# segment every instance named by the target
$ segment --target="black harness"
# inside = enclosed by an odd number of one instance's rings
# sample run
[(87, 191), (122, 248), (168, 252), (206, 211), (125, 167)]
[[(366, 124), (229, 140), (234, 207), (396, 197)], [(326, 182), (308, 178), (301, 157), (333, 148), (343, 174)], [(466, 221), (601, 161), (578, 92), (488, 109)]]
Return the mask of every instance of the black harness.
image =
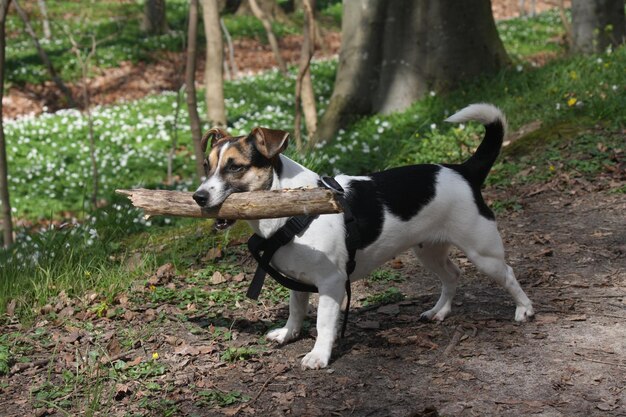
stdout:
[[(258, 263), (257, 269), (247, 292), (247, 297), (257, 300), (261, 291), (267, 273), (283, 286), (295, 291), (317, 293), (319, 289), (312, 285), (300, 282), (284, 275), (270, 265), (271, 259), (279, 248), (291, 242), (295, 236), (304, 232), (319, 215), (300, 215), (289, 218), (287, 222), (270, 237), (265, 239), (255, 233), (248, 241), (248, 247), (251, 253)], [(341, 336), (344, 337), (348, 319), (351, 297), (350, 276), (356, 267), (355, 255), (361, 241), (357, 222), (345, 198), (343, 189), (333, 177), (320, 177), (319, 185), (335, 192), (337, 201), (343, 209), (346, 232), (346, 245), (348, 253), (348, 260), (346, 266), (347, 278), (346, 283), (347, 305), (344, 315)]]

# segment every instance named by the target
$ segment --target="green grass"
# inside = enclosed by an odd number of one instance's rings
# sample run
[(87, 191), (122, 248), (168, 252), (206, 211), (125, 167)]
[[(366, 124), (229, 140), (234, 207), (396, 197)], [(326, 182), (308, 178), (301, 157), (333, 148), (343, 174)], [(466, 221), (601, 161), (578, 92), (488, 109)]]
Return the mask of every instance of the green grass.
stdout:
[[(517, 63), (521, 63), (523, 59), (537, 55), (558, 55), (564, 52), (563, 48), (565, 32), (558, 9), (556, 9), (537, 15), (536, 17), (527, 19), (521, 18), (510, 19), (497, 22), (497, 28), (501, 39), (510, 57)], [(567, 12), (568, 19), (572, 19)]]
[(363, 302), (363, 306), (376, 305), (382, 305), (389, 304), (401, 301), (405, 298), (405, 295), (398, 289), (394, 287), (391, 287), (382, 292), (374, 294), (367, 297)]

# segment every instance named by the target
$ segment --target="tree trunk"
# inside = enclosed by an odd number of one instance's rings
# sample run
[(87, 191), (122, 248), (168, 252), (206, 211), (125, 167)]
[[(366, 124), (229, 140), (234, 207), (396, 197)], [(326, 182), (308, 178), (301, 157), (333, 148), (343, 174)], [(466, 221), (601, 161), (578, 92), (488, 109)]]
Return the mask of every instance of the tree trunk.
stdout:
[(205, 94), (207, 109), (207, 117), (212, 126), (226, 126), (226, 116), (224, 100), (223, 59), (223, 42), (221, 34), (217, 4), (215, 0), (203, 0), (203, 16), (206, 39)]
[(10, 0), (0, 0), (0, 203), (2, 210), (3, 246), (7, 247), (13, 243), (13, 235), (12, 218), (9, 189), (8, 188), (8, 170), (5, 141), (2, 116), (3, 114), (2, 100), (4, 89), (5, 48), (6, 44), (5, 29), (6, 17), (8, 10)]
[(189, 14), (188, 41), (185, 77), (186, 93), (186, 100), (188, 109), (195, 159), (196, 174), (199, 180), (205, 175), (203, 166), (204, 154), (201, 143), (202, 133), (200, 120), (197, 108), (197, 98), (195, 84), (196, 61), (197, 55), (197, 38), (198, 16), (198, 0), (190, 0)]
[(144, 5), (144, 11), (141, 28), (146, 33), (154, 35), (160, 35), (165, 34), (169, 30), (166, 18), (166, 5), (165, 0), (145, 0)]
[(51, 78), (55, 83), (59, 89), (65, 96), (70, 107), (77, 107), (70, 90), (66, 86), (55, 70), (47, 54), (40, 44), (38, 38), (31, 25), (28, 17), (24, 10), (21, 7), (18, 0), (14, 0), (14, 6), (25, 26), (25, 30), (32, 40), (42, 61), (44, 64)]
[(146, 215), (165, 215), (200, 218), (204, 217), (226, 219), (256, 219), (279, 218), (305, 214), (311, 215), (335, 213), (341, 212), (342, 208), (338, 203), (333, 192), (324, 188), (311, 188), (309, 189), (294, 189), (246, 192), (231, 194), (220, 206), (207, 210), (201, 209), (193, 199), (191, 192), (140, 189), (128, 190), (116, 190), (116, 193), (128, 196), (134, 206), (143, 209)]
[(574, 52), (591, 53), (596, 53), (604, 51), (609, 45), (616, 46), (626, 42), (626, 22), (624, 8), (624, 0), (572, 0), (572, 48)]
[(287, 68), (285, 63), (281, 55), (277, 39), (272, 29), (271, 22), (265, 13), (258, 4), (256, 0), (249, 0), (249, 4), (252, 11), (255, 16), (261, 21), (264, 28), (268, 37), (268, 41), (274, 54), (278, 66), (281, 72), (286, 75), (287, 73)]
[(374, 0), (344, 2), (342, 29), (342, 42), (338, 71), (331, 100), (318, 128), (317, 139), (327, 141), (331, 140), (338, 130), (360, 116), (376, 113), (389, 113), (403, 110), (430, 91), (446, 91), (458, 85), (464, 80), (500, 70), (509, 59), (499, 38), (492, 14), (489, 0), (466, 0), (461, 2), (453, 0), (425, 1), (399, 0), (390, 1)]
[(303, 7), (305, 11), (305, 19), (303, 27), (303, 40), (300, 59), (298, 75), (296, 80), (295, 99), (294, 136), (298, 150), (302, 150), (301, 127), (301, 109), (305, 116), (305, 122), (309, 138), (309, 145), (312, 145), (312, 138), (317, 128), (317, 114), (315, 104), (315, 100), (311, 77), (310, 64), (314, 53), (315, 45), (315, 20), (314, 16), (315, 4), (315, 0), (303, 0)]
[(42, 17), (42, 22), (44, 34), (45, 39), (50, 40), (52, 35), (51, 32), (49, 19), (46, 5), (45, 0), (38, 0), (38, 3), (39, 7)]
[[(302, 80), (302, 105), (308, 137), (312, 138), (317, 128), (317, 115), (316, 104), (311, 75), (310, 62), (314, 54), (315, 49), (317, 28), (315, 17), (315, 0), (304, 0), (305, 4), (305, 19), (304, 30), (305, 36), (302, 47), (302, 54), (305, 58), (308, 53), (308, 64)], [(303, 57), (301, 57), (301, 64), (302, 66)]]

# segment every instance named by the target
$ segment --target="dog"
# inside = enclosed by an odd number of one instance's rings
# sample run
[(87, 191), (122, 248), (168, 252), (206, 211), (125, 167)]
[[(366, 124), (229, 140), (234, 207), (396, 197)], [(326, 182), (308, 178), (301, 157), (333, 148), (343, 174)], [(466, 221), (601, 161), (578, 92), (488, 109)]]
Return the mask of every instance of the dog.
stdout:
[[(480, 189), (500, 151), (506, 131), (506, 118), (499, 109), (489, 104), (472, 104), (448, 118), (446, 122), (463, 123), (476, 120), (486, 127), (484, 138), (474, 154), (462, 164), (427, 164), (399, 167), (365, 176), (338, 175), (335, 179), (345, 191), (345, 198), (357, 220), (361, 241), (356, 254), (356, 268), (349, 278), (352, 282), (366, 276), (374, 269), (403, 251), (412, 249), (424, 266), (438, 276), (442, 284), (442, 292), (434, 307), (420, 315), (423, 320), (442, 321), (449, 314), (461, 272), (448, 256), (451, 245), (458, 247), (476, 267), (506, 289), (516, 303), (515, 320), (522, 323), (534, 316), (533, 305), (518, 283), (511, 267), (506, 264), (503, 245), (493, 213), (484, 202)], [(318, 186), (320, 176), (282, 154), (288, 144), (289, 134), (284, 131), (256, 127), (249, 135), (233, 137), (222, 129), (211, 129), (202, 139), (205, 154), (210, 140), (210, 148), (204, 163), (206, 177), (193, 196), (198, 205), (205, 208), (218, 207), (231, 193)], [(346, 264), (348, 256), (345, 240), (344, 216), (340, 214), (319, 215), (306, 230), (276, 252), (272, 260), (272, 266), (287, 276), (318, 288), (317, 337), (313, 348), (301, 361), (302, 368), (319, 369), (328, 365), (336, 337), (341, 305), (346, 293)], [(267, 333), (267, 339), (283, 344), (296, 339), (300, 334), (308, 307), (309, 293), (291, 291), (287, 325)], [(248, 220), (255, 233), (265, 238), (269, 237), (287, 221), (283, 219)]]

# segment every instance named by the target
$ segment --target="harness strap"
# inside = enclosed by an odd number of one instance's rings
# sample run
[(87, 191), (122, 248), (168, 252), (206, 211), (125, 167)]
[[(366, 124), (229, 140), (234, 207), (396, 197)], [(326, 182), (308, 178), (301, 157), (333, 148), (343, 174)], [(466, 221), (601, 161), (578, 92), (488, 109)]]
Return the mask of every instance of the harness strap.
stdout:
[[(320, 292), (315, 286), (297, 281), (284, 275), (270, 265), (271, 260), (278, 249), (292, 241), (296, 236), (306, 230), (309, 226), (318, 216), (301, 215), (292, 217), (269, 238), (265, 239), (255, 233), (248, 241), (248, 248), (258, 264), (255, 274), (246, 294), (249, 298), (257, 300), (264, 283), (266, 274), (268, 274), (283, 286), (295, 291), (316, 293)], [(347, 326), (351, 296), (350, 276), (356, 267), (355, 256), (360, 243), (360, 235), (357, 221), (345, 199), (343, 189), (333, 177), (322, 177), (319, 184), (335, 192), (338, 203), (342, 206), (346, 231), (346, 246), (348, 253), (348, 260), (346, 264), (346, 271), (347, 275), (346, 286), (347, 304), (342, 325), (341, 337), (344, 337)]]

